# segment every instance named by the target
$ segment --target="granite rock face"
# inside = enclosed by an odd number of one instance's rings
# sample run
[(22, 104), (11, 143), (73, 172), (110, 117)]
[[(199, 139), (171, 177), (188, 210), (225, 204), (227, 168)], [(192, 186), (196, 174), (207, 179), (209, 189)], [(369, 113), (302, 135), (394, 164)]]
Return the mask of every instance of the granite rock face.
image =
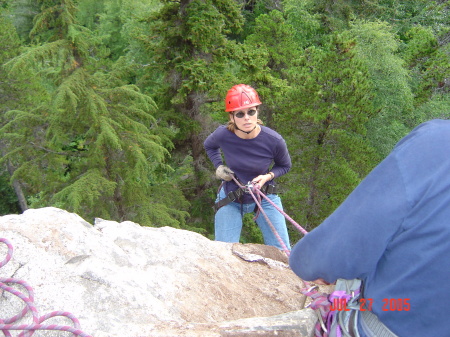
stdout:
[[(311, 336), (316, 317), (312, 310), (304, 309), (305, 297), (300, 293), (304, 283), (288, 268), (286, 255), (274, 247), (225, 243), (212, 241), (197, 233), (167, 227), (157, 228), (143, 227), (135, 223), (127, 221), (121, 223), (99, 219), (92, 225), (77, 215), (57, 208), (29, 209), (21, 215), (7, 215), (0, 218), (0, 237), (8, 240), (15, 247), (11, 260), (0, 269), (0, 279), (13, 278), (26, 281), (33, 289), (35, 304), (40, 316), (58, 310), (70, 312), (77, 317), (84, 332), (95, 337), (190, 336)], [(4, 320), (18, 314), (24, 306), (22, 301), (8, 292), (0, 290), (0, 319)], [(6, 244), (0, 242), (0, 262), (4, 260), (8, 250)], [(47, 323), (71, 324), (64, 318), (51, 318)], [(39, 331), (38, 336), (55, 336), (54, 332)], [(33, 323), (29, 313), (20, 323)], [(20, 284), (7, 284), (22, 292)]]

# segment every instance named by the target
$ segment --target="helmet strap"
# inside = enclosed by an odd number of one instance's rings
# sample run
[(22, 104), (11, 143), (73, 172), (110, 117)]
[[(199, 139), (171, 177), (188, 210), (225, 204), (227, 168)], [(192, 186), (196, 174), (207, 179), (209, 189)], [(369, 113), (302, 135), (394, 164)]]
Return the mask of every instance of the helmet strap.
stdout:
[(250, 131), (246, 131), (239, 129), (237, 125), (235, 124), (234, 124), (237, 130), (238, 130), (244, 133), (249, 134), (255, 130), (257, 126), (256, 124), (255, 127)]

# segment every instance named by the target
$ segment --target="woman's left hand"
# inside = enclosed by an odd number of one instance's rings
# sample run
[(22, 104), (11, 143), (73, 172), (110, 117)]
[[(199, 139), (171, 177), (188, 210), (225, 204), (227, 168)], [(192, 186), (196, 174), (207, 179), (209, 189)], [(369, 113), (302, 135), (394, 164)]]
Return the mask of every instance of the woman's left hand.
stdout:
[(271, 180), (272, 179), (272, 175), (270, 174), (266, 174), (264, 175), (260, 175), (253, 179), (252, 182), (254, 185), (258, 185), (258, 188), (261, 188), (266, 182)]

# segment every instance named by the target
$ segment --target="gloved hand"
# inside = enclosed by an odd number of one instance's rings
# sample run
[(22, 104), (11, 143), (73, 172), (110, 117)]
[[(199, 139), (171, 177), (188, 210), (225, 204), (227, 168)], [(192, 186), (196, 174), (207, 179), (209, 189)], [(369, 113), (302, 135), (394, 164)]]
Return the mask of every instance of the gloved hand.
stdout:
[(232, 176), (234, 173), (231, 169), (224, 165), (220, 165), (216, 170), (216, 176), (219, 180), (220, 179), (227, 181), (231, 181), (232, 180)]

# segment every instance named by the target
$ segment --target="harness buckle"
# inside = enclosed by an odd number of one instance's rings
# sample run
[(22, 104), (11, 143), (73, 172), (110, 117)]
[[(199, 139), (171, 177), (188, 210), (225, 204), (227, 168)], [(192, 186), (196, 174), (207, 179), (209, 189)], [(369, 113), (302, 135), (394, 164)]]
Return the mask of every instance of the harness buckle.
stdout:
[(213, 207), (214, 211), (216, 212), (222, 207), (234, 201), (239, 199), (240, 197), (244, 192), (241, 188), (240, 188), (235, 191), (231, 191), (222, 199), (217, 202)]
[(231, 191), (227, 194), (226, 198), (227, 198), (232, 202), (236, 200), (240, 197), (240, 194), (236, 191), (239, 191), (239, 189), (235, 191)]
[(244, 186), (247, 188), (244, 189), (244, 193), (249, 194), (250, 194), (250, 190), (254, 188), (254, 186), (253, 182), (248, 181), (250, 182), (246, 183), (248, 184)]

